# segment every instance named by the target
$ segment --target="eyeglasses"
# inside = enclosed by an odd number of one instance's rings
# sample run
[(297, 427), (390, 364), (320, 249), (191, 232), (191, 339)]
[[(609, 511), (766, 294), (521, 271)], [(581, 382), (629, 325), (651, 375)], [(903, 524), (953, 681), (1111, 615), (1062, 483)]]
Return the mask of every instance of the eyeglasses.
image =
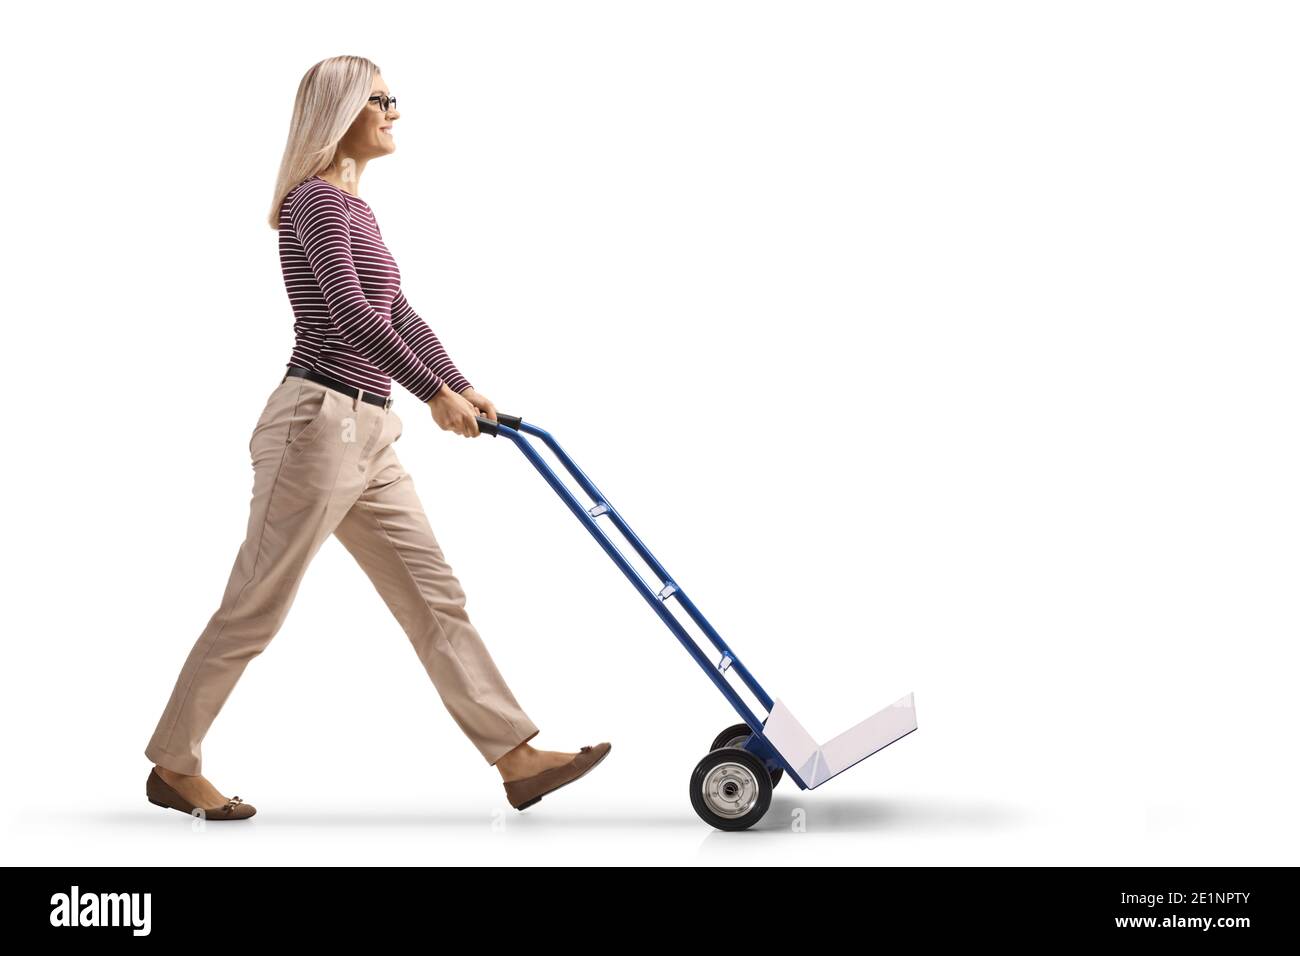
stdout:
[(391, 107), (396, 109), (397, 103), (397, 97), (385, 94), (372, 95), (368, 98), (368, 102), (379, 104), (383, 112), (388, 112)]

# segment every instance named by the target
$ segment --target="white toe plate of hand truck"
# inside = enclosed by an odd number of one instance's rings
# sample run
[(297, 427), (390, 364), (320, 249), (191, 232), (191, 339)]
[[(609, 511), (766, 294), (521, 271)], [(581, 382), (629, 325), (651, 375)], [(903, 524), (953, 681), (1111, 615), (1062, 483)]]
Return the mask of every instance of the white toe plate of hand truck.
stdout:
[(764, 725), (763, 736), (770, 742), (804, 782), (811, 789), (917, 729), (913, 694), (909, 694), (821, 745), (807, 732), (781, 700), (775, 699)]

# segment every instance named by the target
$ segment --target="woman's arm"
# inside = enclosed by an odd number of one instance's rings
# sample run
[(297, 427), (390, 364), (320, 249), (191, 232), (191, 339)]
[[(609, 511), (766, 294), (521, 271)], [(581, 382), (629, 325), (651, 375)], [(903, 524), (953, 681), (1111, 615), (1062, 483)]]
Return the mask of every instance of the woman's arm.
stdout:
[(331, 318), (344, 340), (376, 367), (393, 378), (424, 402), (431, 400), (442, 387), (443, 379), (411, 349), (386, 317), (376, 310), (365, 297), (352, 257), (348, 214), (343, 200), (327, 182), (308, 182), (300, 186), (290, 209), (290, 219), (326, 301)]
[(401, 337), (427, 367), (431, 369), (447, 383), (450, 388), (458, 393), (472, 385), (458, 370), (435, 333), (412, 308), (399, 287), (392, 304), (391, 315), (393, 326)]

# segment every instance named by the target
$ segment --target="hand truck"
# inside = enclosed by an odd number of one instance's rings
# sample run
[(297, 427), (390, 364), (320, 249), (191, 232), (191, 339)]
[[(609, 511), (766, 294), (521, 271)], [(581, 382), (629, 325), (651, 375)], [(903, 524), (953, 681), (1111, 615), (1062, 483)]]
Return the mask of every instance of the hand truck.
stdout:
[[(475, 415), (480, 433), (510, 438), (563, 500), (715, 684), (743, 721), (721, 730), (690, 776), (690, 801), (703, 821), (720, 830), (744, 830), (758, 822), (769, 808), (773, 789), (786, 773), (802, 790), (815, 788), (917, 729), (914, 701), (910, 693), (828, 741), (819, 745), (780, 699), (772, 699), (607, 500), (548, 432), (515, 416), (497, 413), (497, 421)], [(663, 583), (653, 590), (613, 543), (596, 519), (606, 516)], [(537, 436), (550, 448), (594, 504), (585, 508), (523, 435)], [(668, 599), (677, 600), (722, 655), (715, 664), (666, 606)], [(724, 675), (732, 669), (769, 713), (760, 721)]]

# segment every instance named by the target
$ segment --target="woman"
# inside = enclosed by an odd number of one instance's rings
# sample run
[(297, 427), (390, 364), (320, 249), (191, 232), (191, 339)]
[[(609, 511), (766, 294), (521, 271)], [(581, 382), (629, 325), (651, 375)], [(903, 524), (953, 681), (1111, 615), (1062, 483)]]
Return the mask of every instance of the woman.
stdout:
[(279, 250), (286, 288), (295, 317), (295, 343), (285, 375), (271, 393), (248, 444), (255, 475), (248, 527), (220, 604), (187, 659), (145, 753), (154, 764), (145, 787), (150, 802), (213, 819), (247, 819), (256, 809), (236, 795), (229, 799), (201, 774), (201, 741), (251, 658), (262, 652), (283, 623), (310, 560), (332, 532), (354, 556), (405, 630), (447, 709), (490, 766), (498, 768), (510, 804), (520, 810), (589, 771), (609, 752), (609, 742), (582, 746), (578, 752), (536, 750), (528, 743), (539, 731), (515, 699), (465, 612), (465, 595), (439, 547), (412, 483), (392, 447), (403, 431), (389, 395), (393, 379), (427, 404), (438, 427), (466, 437), (478, 436), (477, 413), (496, 421), (493, 402), (473, 388), (402, 293), (398, 267), (384, 244), (373, 212), (357, 191), (368, 161), (394, 152), (392, 126), (400, 115), (376, 64), (359, 56), (324, 59), (309, 70), (299, 86), (269, 222), (279, 233)]

